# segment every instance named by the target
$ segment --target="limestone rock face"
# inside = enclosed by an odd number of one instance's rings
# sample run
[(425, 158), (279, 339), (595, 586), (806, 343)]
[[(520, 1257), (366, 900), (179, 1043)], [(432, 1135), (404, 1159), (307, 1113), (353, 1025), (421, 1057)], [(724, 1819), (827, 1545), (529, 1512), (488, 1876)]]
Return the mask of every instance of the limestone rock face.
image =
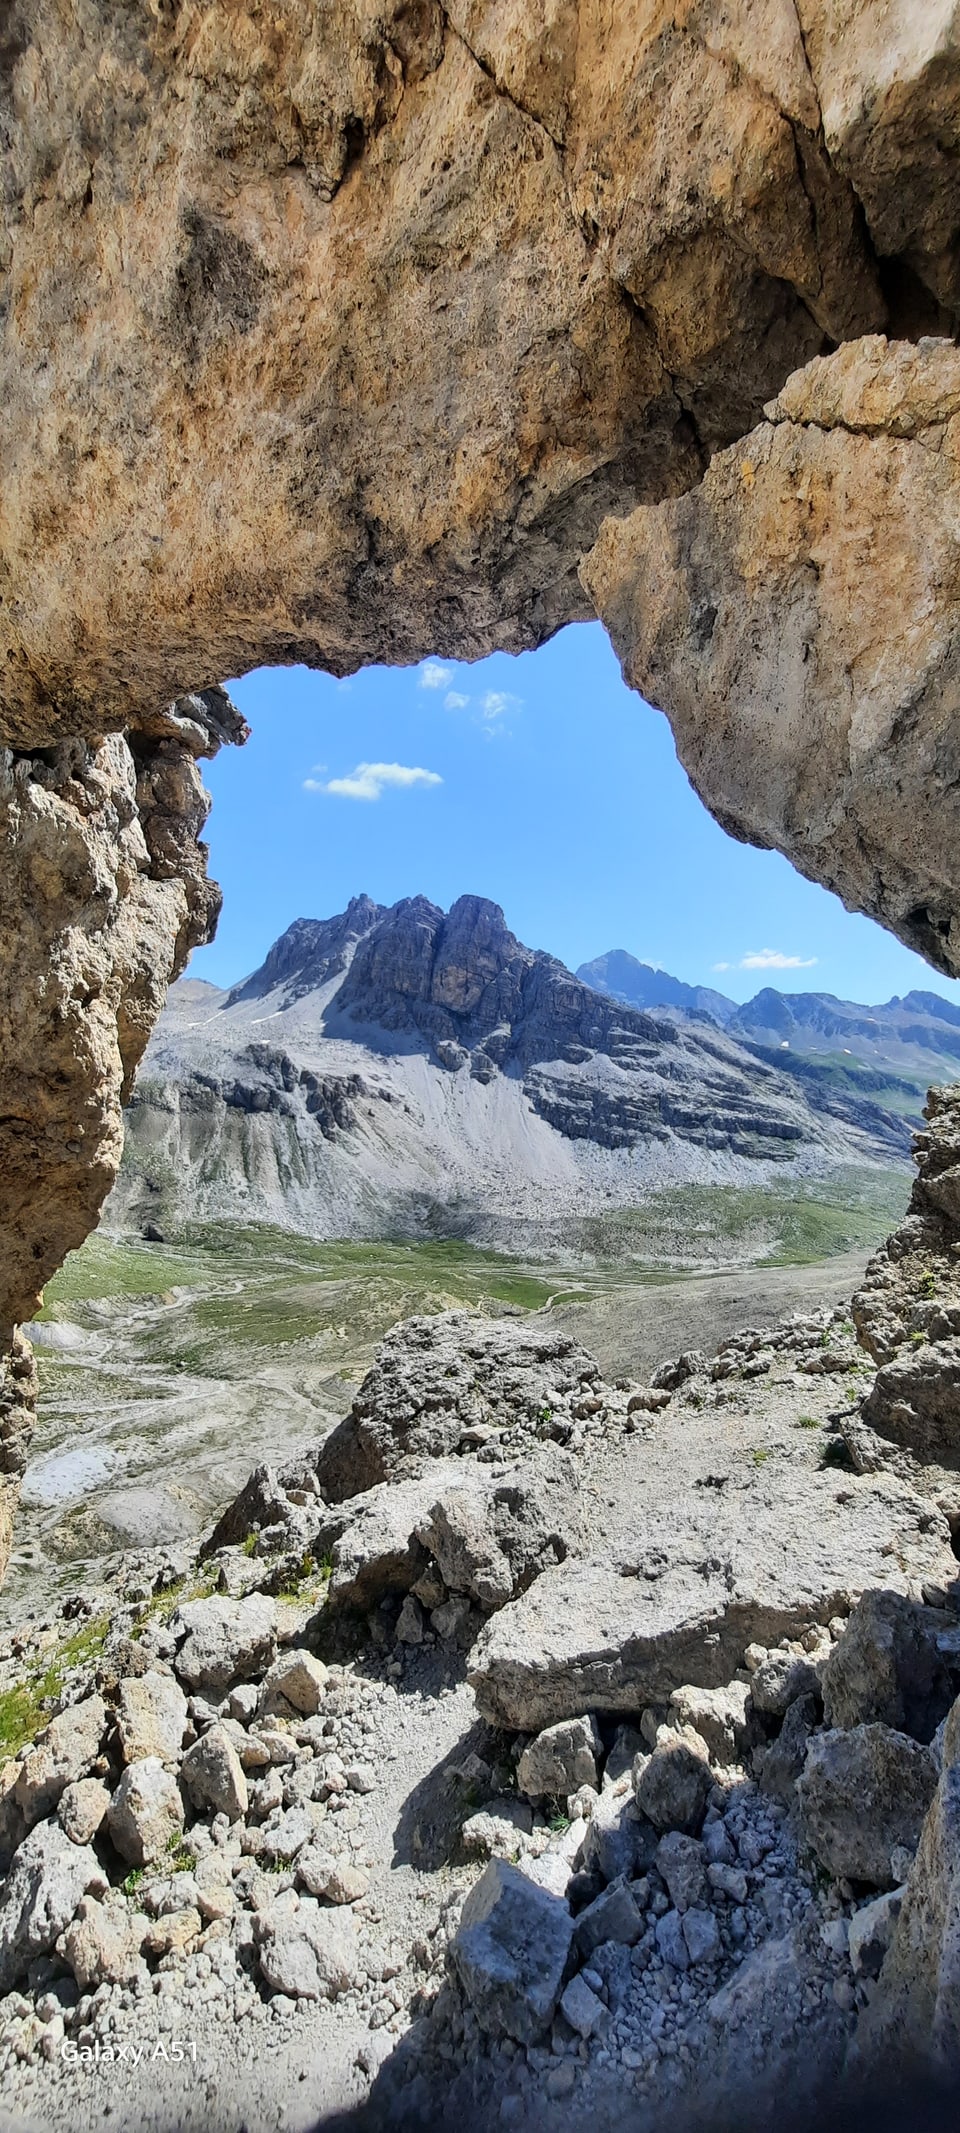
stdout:
[(828, 1870), (884, 1889), (894, 1883), (890, 1854), (899, 1846), (914, 1849), (937, 1785), (936, 1767), (929, 1752), (905, 1735), (883, 1724), (864, 1724), (845, 1731), (826, 1731), (812, 1739), (798, 1783), (800, 1818), (805, 1837)]
[(882, 2059), (894, 2066), (905, 2061), (908, 2069), (921, 2060), (955, 2077), (960, 2061), (960, 1747), (960, 1706), (955, 1705), (947, 1724), (941, 1777), (926, 1820), (898, 1919), (874, 1997), (861, 2017), (857, 2037), (858, 2055), (864, 2067)]
[(211, 936), (220, 894), (206, 878), (206, 847), (198, 840), (209, 806), (195, 758), (215, 753), (225, 733), (240, 739), (246, 730), (220, 689), (143, 720), (152, 731), (65, 742), (42, 754), (18, 754), (0, 747), (0, 907), (8, 920), (0, 930), (0, 1460), (0, 1575), (9, 1549), (10, 1521), (29, 1442), (37, 1388), (29, 1348), (13, 1328), (34, 1315), (46, 1280), (91, 1228), (118, 1168), (122, 1146), (122, 1107), (166, 990), (194, 946)]
[(914, 1137), (917, 1174), (906, 1218), (872, 1259), (851, 1308), (859, 1339), (881, 1365), (860, 1418), (850, 1426), (849, 1444), (854, 1461), (862, 1470), (890, 1463), (906, 1474), (923, 1472), (926, 1486), (936, 1493), (953, 1525), (960, 1523), (960, 1227), (960, 1088), (931, 1089), (924, 1110), (928, 1130)]
[[(635, 1712), (685, 1686), (717, 1688), (729, 1682), (751, 1640), (772, 1644), (802, 1623), (827, 1620), (869, 1586), (911, 1587), (952, 1576), (947, 1520), (920, 1496), (887, 1477), (861, 1478), (839, 1489), (828, 1472), (781, 1471), (772, 1485), (759, 1469), (757, 1480), (735, 1500), (692, 1488), (670, 1506), (670, 1553), (663, 1548), (663, 1508), (638, 1496), (632, 1558), (613, 1565), (607, 1560), (572, 1558), (544, 1571), (522, 1594), (491, 1617), (472, 1650), (470, 1676), (482, 1714), (497, 1723), (532, 1732), (588, 1709)], [(888, 1548), (895, 1531), (896, 1555)]]
[(960, 925), (955, 862), (960, 816), (955, 702), (960, 659), (960, 602), (957, 595), (960, 356), (952, 344), (928, 340), (911, 347), (876, 336), (844, 347), (792, 377), (767, 409), (768, 421), (713, 460), (701, 485), (676, 500), (605, 524), (583, 573), (632, 685), (668, 712), (682, 760), (698, 792), (724, 827), (744, 841), (781, 850), (805, 873), (879, 920), (942, 971), (960, 974)]
[(955, 1615), (915, 1604), (892, 1591), (865, 1592), (823, 1668), (822, 1685), (826, 1725), (843, 1728), (879, 1722), (929, 1743), (955, 1700), (960, 1663)]
[[(605, 510), (675, 493), (698, 475), (706, 448), (746, 430), (787, 374), (825, 344), (884, 325), (888, 311), (853, 186), (821, 140), (821, 99), (833, 96), (837, 151), (871, 168), (877, 224), (895, 212), (897, 128), (853, 124), (850, 41), (823, 36), (814, 78), (795, 11), (782, 0), (730, 10), (705, 0), (601, 12), (572, 1), (387, 1), (375, 17), (352, 0), (320, 10), (299, 0), (274, 19), (187, 3), (176, 11), (92, 9), (68, 26), (52, 0), (19, 0), (5, 53), (7, 351), (2, 377), (9, 456), (5, 716), (17, 746), (114, 723), (189, 686), (260, 662), (300, 659), (341, 672), (364, 661), (525, 645), (588, 608), (575, 569)], [(909, 229), (915, 275), (940, 251), (956, 179), (940, 141), (916, 142), (916, 188), (934, 175), (946, 198), (935, 227)], [(930, 39), (913, 38), (900, 95), (924, 94)], [(950, 107), (950, 50), (940, 99)], [(880, 22), (879, 0), (857, 12)]]

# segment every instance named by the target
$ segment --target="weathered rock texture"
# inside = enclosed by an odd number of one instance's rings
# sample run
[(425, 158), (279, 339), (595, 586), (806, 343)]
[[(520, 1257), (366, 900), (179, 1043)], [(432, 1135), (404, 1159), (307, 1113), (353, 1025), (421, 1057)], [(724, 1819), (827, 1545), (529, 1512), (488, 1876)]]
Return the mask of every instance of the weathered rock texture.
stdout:
[(940, 1782), (925, 1822), (892, 1943), (882, 1969), (876, 1993), (861, 2018), (857, 2042), (860, 2059), (867, 2067), (880, 2059), (899, 2069), (905, 2061), (908, 2072), (932, 2062), (941, 2074), (955, 2080), (960, 2064), (960, 1749), (960, 1705), (955, 1705), (946, 1724)]
[(956, 1533), (960, 1526), (960, 1088), (931, 1089), (925, 1109), (928, 1130), (914, 1137), (917, 1173), (907, 1216), (871, 1261), (851, 1307), (859, 1338), (880, 1366), (861, 1413), (842, 1425), (854, 1460), (863, 1471), (890, 1464), (904, 1476), (925, 1475), (925, 1485), (937, 1495)]
[(767, 422), (713, 461), (700, 487), (669, 504), (606, 523), (584, 572), (632, 684), (668, 710), (682, 759), (697, 789), (725, 827), (743, 840), (785, 851), (799, 869), (891, 928), (904, 942), (948, 974), (960, 974), (960, 930), (955, 857), (960, 820), (956, 710), (960, 671), (960, 530), (957, 471), (960, 454), (960, 355), (947, 341), (895, 346), (876, 336), (808, 365), (769, 405)]
[(588, 1420), (600, 1427), (608, 1414), (600, 1368), (577, 1340), (535, 1317), (529, 1322), (485, 1320), (465, 1311), (410, 1319), (385, 1339), (347, 1415), (322, 1445), (316, 1459), (316, 1475), (327, 1502), (334, 1503), (420, 1469), (424, 1460), (485, 1450), (489, 1457), (529, 1449), (527, 1440), (547, 1437), (568, 1443)]
[(30, 755), (0, 749), (0, 908), (12, 918), (0, 931), (0, 1567), (7, 1561), (12, 1516), (36, 1401), (36, 1375), (27, 1343), (13, 1328), (34, 1315), (46, 1279), (91, 1230), (119, 1164), (122, 1145), (122, 1107), (167, 986), (196, 944), (210, 936), (219, 908), (219, 893), (206, 877), (206, 847), (197, 841), (209, 806), (195, 759), (245, 731), (221, 690), (210, 691), (150, 720), (151, 731), (72, 741)]
[[(66, 22), (51, 0), (20, 0), (5, 39), (9, 305), (6, 721), (21, 743), (128, 721), (192, 682), (297, 657), (336, 670), (425, 651), (486, 652), (494, 642), (519, 647), (589, 610), (575, 573), (605, 511), (677, 492), (698, 477), (706, 450), (732, 441), (795, 367), (837, 339), (884, 326), (890, 310), (854, 185), (868, 164), (877, 229), (936, 283), (949, 208), (931, 216), (925, 193), (934, 174), (942, 193), (957, 183), (941, 140), (950, 133), (954, 67), (948, 42), (933, 27), (902, 40), (897, 96), (864, 123), (849, 39), (830, 34), (833, 9), (343, 0), (320, 13), (302, 0), (281, 15), (211, 9), (100, 8)], [(940, 132), (930, 137), (926, 78), (946, 41)], [(861, 10), (889, 67), (889, 29), (875, 3)], [(824, 101), (833, 115), (830, 151), (820, 132)], [(811, 72), (802, 30), (819, 31)]]

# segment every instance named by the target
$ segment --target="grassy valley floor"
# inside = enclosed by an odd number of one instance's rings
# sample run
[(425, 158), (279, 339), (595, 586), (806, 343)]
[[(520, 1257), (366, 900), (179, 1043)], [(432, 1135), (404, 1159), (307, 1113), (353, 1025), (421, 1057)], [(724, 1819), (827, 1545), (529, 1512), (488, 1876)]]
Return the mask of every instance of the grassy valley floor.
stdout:
[(321, 1244), (274, 1229), (193, 1226), (166, 1244), (93, 1236), (50, 1284), (36, 1339), (41, 1381), (40, 1419), (25, 1485), (16, 1552), (3, 1598), (8, 1620), (76, 1585), (78, 1568), (124, 1547), (179, 1542), (201, 1531), (257, 1463), (279, 1463), (320, 1438), (346, 1410), (385, 1332), (405, 1316), (460, 1307), (551, 1311), (596, 1355), (606, 1373), (645, 1377), (666, 1355), (694, 1345), (710, 1350), (739, 1324), (765, 1324), (789, 1310), (842, 1301), (856, 1287), (866, 1256), (902, 1215), (910, 1186), (906, 1172), (864, 1169), (780, 1191), (688, 1188), (658, 1195), (641, 1207), (582, 1225), (576, 1246), (549, 1260), (524, 1261), (459, 1242)]

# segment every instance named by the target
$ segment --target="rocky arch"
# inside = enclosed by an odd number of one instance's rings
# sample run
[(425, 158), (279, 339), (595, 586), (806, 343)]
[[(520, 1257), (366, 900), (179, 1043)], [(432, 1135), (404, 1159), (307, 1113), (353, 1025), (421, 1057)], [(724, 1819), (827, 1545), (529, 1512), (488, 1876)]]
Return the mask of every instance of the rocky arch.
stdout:
[(256, 663), (302, 660), (343, 674), (364, 662), (530, 647), (566, 621), (599, 611), (635, 684), (671, 715), (682, 756), (707, 803), (736, 834), (776, 846), (951, 972), (959, 970), (956, 857), (957, 492), (960, 20), (951, 0), (629, 0), (296, 0), (280, 11), (244, 0), (11, 0), (0, 27), (4, 494), (0, 549), (0, 1352), (0, 1557), (4, 1556), (35, 1389), (28, 1352), (16, 1333), (61, 1257), (92, 1227), (119, 1160), (120, 1105), (170, 978), (215, 921), (216, 893), (205, 880), (199, 759), (241, 732), (216, 683)]

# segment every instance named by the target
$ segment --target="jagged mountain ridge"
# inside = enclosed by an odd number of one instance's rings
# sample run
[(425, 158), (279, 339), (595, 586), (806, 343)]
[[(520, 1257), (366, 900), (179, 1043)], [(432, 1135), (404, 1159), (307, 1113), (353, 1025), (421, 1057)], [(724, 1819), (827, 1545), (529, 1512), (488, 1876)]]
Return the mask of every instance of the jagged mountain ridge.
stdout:
[[(960, 1059), (960, 1007), (937, 994), (918, 989), (875, 1005), (849, 1001), (825, 992), (788, 993), (767, 985), (743, 1005), (709, 988), (690, 985), (622, 950), (613, 950), (578, 967), (578, 977), (620, 1001), (697, 1020), (710, 1019), (745, 1044), (770, 1050), (787, 1048), (806, 1057), (849, 1058), (865, 1067), (885, 1069), (873, 1086), (892, 1086), (898, 1076), (905, 1077), (904, 1087), (925, 1089), (935, 1074)], [(861, 1074), (858, 1086), (872, 1086)]]
[(521, 1224), (537, 1227), (633, 1203), (659, 1185), (693, 1181), (737, 1183), (852, 1161), (903, 1161), (909, 1142), (901, 1121), (859, 1095), (818, 1087), (813, 1096), (715, 1027), (629, 1008), (586, 985), (554, 958), (516, 940), (497, 905), (477, 896), (462, 896), (447, 913), (419, 895), (386, 909), (361, 896), (331, 920), (297, 920), (273, 946), (259, 969), (227, 993), (189, 980), (172, 990), (128, 1112), (127, 1153), (107, 1221), (124, 1223), (191, 1218), (267, 1219), (321, 1236), (452, 1233), (505, 1241)]

